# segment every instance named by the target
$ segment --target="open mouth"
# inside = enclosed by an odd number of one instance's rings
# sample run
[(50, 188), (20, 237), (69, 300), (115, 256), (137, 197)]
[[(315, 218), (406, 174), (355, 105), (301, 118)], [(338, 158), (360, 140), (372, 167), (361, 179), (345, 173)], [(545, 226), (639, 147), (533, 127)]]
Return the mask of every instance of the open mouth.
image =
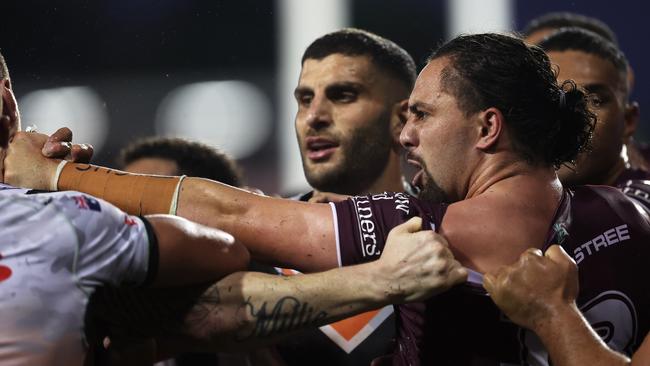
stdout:
[(306, 140), (307, 156), (310, 160), (315, 161), (321, 161), (326, 160), (331, 157), (339, 146), (338, 143), (331, 140), (319, 137), (308, 137)]
[(411, 181), (411, 185), (419, 190), (423, 188), (424, 181), (424, 177), (425, 173), (422, 164), (412, 155), (407, 156), (407, 163), (419, 169), (416, 172)]

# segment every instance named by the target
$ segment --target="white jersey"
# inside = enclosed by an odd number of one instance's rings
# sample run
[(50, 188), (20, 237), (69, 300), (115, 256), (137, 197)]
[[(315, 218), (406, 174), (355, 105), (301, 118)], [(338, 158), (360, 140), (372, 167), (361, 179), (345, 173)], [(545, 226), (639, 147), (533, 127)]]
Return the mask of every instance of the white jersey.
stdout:
[(86, 350), (84, 335), (84, 318), (89, 297), (97, 286), (106, 285), (121, 286), (142, 284), (155, 274), (157, 263), (156, 241), (144, 220), (128, 215), (106, 202), (78, 192), (63, 192), (28, 194), (26, 190), (0, 184), (0, 338), (0, 365), (82, 365)]

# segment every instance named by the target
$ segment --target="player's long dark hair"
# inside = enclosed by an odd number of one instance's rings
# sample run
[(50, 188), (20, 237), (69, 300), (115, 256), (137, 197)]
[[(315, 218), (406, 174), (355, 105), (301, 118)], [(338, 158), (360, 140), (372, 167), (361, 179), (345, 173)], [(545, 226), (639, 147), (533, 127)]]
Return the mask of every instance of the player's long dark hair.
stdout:
[(452, 66), (443, 70), (441, 81), (443, 87), (458, 99), (459, 107), (468, 114), (495, 107), (503, 113), (508, 131), (513, 138), (515, 150), (531, 163), (558, 166), (573, 162), (580, 152), (588, 149), (596, 118), (589, 109), (586, 94), (570, 80), (558, 85), (556, 75), (546, 54), (539, 47), (526, 45), (521, 39), (506, 35), (488, 33), (460, 36), (443, 45), (434, 52), (430, 59), (450, 57)]

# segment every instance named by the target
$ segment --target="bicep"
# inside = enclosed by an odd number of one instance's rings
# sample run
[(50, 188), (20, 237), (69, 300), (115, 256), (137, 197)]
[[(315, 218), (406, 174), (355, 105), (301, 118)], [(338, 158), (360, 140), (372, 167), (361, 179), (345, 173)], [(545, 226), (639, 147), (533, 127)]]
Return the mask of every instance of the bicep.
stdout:
[(306, 271), (318, 271), (336, 267), (337, 261), (334, 220), (330, 206), (326, 204), (312, 204), (283, 199), (261, 196), (204, 179), (188, 178), (184, 183), (181, 191), (177, 214), (191, 220), (229, 232), (249, 249), (253, 258), (261, 262)]
[(321, 271), (337, 267), (338, 263), (336, 247), (336, 236), (333, 213), (329, 204), (315, 204), (270, 198), (263, 203), (255, 205), (248, 220), (242, 221), (242, 228), (245, 232), (237, 231), (236, 237), (242, 239), (251, 250), (254, 258), (263, 262), (307, 272)]

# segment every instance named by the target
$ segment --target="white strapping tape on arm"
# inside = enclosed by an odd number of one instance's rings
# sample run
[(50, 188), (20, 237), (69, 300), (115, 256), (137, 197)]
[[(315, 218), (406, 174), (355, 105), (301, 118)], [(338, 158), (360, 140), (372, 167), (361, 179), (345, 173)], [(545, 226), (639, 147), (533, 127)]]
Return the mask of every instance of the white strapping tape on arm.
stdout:
[(52, 191), (57, 191), (58, 189), (58, 182), (63, 169), (67, 163), (67, 161), (66, 160), (62, 160), (57, 167), (55, 175), (52, 178), (50, 182), (50, 186), (49, 190)]
[(178, 202), (181, 186), (183, 181), (186, 177), (186, 175), (182, 175), (180, 178), (178, 183), (174, 192), (173, 198), (170, 206), (169, 213), (171, 215), (176, 215), (177, 210)]

